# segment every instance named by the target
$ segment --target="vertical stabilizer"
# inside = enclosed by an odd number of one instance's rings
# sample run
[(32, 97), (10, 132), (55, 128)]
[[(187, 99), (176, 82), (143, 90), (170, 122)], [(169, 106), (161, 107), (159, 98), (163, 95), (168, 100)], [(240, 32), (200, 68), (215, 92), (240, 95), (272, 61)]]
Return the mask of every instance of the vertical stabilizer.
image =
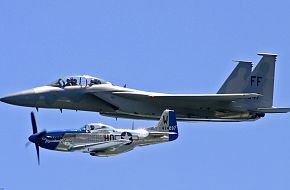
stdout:
[(178, 130), (177, 126), (176, 117), (175, 111), (166, 109), (161, 116), (158, 125), (153, 129), (160, 132), (169, 132), (169, 141), (170, 141), (174, 140), (178, 138)]
[(275, 66), (276, 59), (277, 55), (276, 54), (262, 53), (257, 54), (263, 57), (262, 58), (253, 71), (249, 79), (248, 84), (244, 92), (249, 93), (258, 93), (262, 95), (263, 95), (256, 100), (255, 107), (262, 108), (267, 108), (272, 107), (273, 101), (274, 80)]
[(217, 93), (219, 94), (223, 94), (240, 93), (246, 88), (248, 80), (251, 74), (252, 68), (252, 62), (246, 61), (238, 61), (237, 60), (238, 64), (226, 80), (221, 87)]

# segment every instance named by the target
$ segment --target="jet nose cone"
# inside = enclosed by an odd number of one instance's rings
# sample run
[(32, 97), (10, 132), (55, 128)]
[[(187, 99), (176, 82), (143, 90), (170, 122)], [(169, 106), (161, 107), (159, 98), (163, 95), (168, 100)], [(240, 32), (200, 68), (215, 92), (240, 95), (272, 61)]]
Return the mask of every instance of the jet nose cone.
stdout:
[(2, 97), (1, 99), (0, 97), (0, 101), (6, 103), (7, 103), (6, 97)]
[(21, 91), (16, 93), (11, 94), (7, 96), (0, 98), (0, 102), (1, 100), (2, 102), (15, 105), (26, 106), (34, 107), (35, 105), (36, 99), (36, 95), (34, 89), (30, 89), (30, 90)]
[(12, 104), (13, 104), (14, 100), (13, 102), (13, 97), (9, 95), (1, 98), (0, 97), (0, 101), (5, 103)]
[(34, 134), (32, 135), (28, 138), (30, 142), (35, 143), (37, 142), (37, 136)]

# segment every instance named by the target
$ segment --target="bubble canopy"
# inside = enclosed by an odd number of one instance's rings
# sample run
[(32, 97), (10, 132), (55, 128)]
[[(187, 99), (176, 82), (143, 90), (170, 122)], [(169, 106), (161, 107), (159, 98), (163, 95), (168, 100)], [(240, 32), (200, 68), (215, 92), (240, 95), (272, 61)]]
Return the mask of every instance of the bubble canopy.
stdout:
[(60, 78), (57, 80), (49, 84), (48, 86), (58, 87), (75, 86), (90, 86), (104, 84), (111, 84), (111, 83), (99, 78), (94, 77), (87, 75), (79, 75), (75, 76), (70, 76), (62, 78)]
[(90, 123), (92, 124), (87, 124), (80, 129), (83, 132), (88, 132), (92, 131), (101, 130), (114, 131), (114, 128), (110, 126), (100, 123)]

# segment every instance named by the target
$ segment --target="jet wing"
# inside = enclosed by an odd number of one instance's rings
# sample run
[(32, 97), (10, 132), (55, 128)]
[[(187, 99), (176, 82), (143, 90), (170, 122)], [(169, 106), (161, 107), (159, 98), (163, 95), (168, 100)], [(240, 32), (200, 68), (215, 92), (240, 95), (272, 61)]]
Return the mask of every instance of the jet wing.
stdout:
[(233, 101), (239, 99), (244, 99), (257, 97), (262, 96), (261, 94), (253, 93), (248, 93), (228, 94), (171, 94), (153, 93), (133, 92), (113, 92), (113, 94), (121, 97), (138, 100), (151, 99), (163, 100), (170, 101)]
[(72, 151), (80, 150), (85, 148), (89, 148), (93, 150), (92, 151), (108, 149), (108, 148), (112, 148), (114, 147), (123, 145), (131, 142), (130, 140), (122, 139), (118, 139), (120, 140), (108, 141), (98, 142), (94, 143), (90, 143), (78, 145), (76, 145), (72, 146), (68, 149)]

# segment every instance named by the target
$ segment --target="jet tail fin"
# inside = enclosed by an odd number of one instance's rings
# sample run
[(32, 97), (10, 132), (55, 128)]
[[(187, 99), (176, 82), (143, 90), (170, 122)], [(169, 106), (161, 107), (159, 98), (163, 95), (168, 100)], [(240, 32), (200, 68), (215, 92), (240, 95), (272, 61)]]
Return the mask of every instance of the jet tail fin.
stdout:
[(163, 111), (165, 112), (163, 112), (159, 121), (156, 127), (154, 127), (154, 131), (155, 130), (159, 132), (169, 132), (169, 141), (170, 141), (174, 140), (178, 138), (178, 130), (177, 126), (176, 117), (175, 111), (166, 109), (168, 110)]
[(248, 85), (245, 89), (244, 92), (251, 93), (257, 93), (263, 95), (263, 96), (258, 98), (255, 102), (254, 106), (260, 108), (271, 108), (273, 104), (273, 98), (274, 82), (275, 64), (277, 55), (275, 54), (261, 53), (257, 54), (263, 57), (261, 59), (253, 71), (249, 79)]
[(217, 94), (224, 94), (241, 93), (246, 88), (247, 84), (247, 82), (251, 74), (252, 68), (252, 62), (246, 61), (238, 61), (237, 60), (238, 64), (226, 80), (218, 91)]

